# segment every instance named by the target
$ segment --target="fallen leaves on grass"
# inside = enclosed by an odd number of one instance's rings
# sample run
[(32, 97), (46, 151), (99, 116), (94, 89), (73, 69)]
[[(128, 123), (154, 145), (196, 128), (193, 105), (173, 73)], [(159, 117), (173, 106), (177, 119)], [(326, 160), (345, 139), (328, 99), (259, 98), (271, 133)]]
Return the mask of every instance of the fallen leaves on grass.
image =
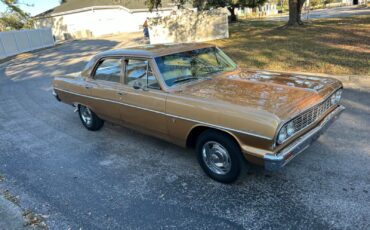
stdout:
[(369, 56), (370, 46), (370, 15), (364, 16), (357, 16), (349, 18), (325, 19), (312, 20), (303, 27), (280, 29), (284, 22), (252, 21), (244, 20), (236, 24), (230, 25), (230, 38), (213, 41), (212, 43), (220, 47), (238, 63), (241, 67), (253, 69), (262, 69), (279, 71), (312, 72), (316, 73), (362, 75), (370, 75), (370, 60)]

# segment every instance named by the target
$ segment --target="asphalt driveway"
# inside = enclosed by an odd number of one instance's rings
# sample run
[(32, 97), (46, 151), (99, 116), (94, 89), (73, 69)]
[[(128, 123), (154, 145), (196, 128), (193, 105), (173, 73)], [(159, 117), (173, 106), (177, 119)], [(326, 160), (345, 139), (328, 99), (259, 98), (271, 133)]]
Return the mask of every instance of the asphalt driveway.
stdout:
[(197, 229), (239, 229), (244, 228), (267, 229), (314, 229), (329, 228), (370, 229), (370, 99), (370, 92), (359, 89), (345, 89), (343, 101), (347, 109), (317, 142), (278, 173), (270, 174), (257, 167), (251, 167), (248, 173), (237, 184), (225, 185), (212, 181), (201, 170), (192, 151), (184, 149), (160, 140), (123, 128), (107, 124), (98, 132), (90, 132), (85, 129), (71, 106), (56, 102), (51, 93), (51, 84), (53, 77), (80, 70), (93, 53), (120, 45), (116, 41), (95, 40), (71, 42), (50, 50), (46, 50), (25, 61), (0, 67), (0, 173), (5, 179), (0, 184), (0, 191), (7, 190), (18, 198), (21, 207), (43, 215), (50, 229), (160, 229), (164, 228)]

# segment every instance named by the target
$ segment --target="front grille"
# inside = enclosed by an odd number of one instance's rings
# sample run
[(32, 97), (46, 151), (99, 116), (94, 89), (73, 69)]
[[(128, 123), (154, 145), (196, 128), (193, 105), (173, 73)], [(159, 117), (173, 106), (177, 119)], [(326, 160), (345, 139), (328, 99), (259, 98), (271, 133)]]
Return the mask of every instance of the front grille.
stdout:
[(293, 119), (293, 123), (296, 131), (297, 132), (305, 128), (316, 121), (318, 119), (332, 106), (331, 102), (330, 97), (329, 98), (317, 105), (309, 109)]

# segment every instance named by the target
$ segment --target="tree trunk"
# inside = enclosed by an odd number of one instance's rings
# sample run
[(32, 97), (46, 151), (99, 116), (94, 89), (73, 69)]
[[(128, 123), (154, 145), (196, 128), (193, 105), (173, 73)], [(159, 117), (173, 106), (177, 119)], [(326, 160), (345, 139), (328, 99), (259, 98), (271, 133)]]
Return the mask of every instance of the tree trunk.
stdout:
[(303, 25), (303, 23), (301, 19), (302, 10), (305, 0), (289, 0), (289, 20), (287, 24), (289, 26), (299, 25)]
[(237, 18), (235, 12), (235, 7), (227, 7), (228, 11), (229, 9), (230, 15), (230, 22), (236, 22), (237, 20)]
[(285, 0), (280, 0), (281, 11), (283, 14), (284, 10), (284, 6)]
[(298, 0), (298, 10), (297, 19), (296, 19), (299, 25), (303, 25), (303, 22), (301, 17), (302, 15), (302, 9), (304, 4), (306, 0)]

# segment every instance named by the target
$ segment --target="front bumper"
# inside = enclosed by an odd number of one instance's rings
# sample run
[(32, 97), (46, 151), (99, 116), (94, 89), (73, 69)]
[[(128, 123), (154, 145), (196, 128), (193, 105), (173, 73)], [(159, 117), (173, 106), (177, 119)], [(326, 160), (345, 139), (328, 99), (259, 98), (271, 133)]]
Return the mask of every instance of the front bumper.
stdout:
[(312, 144), (339, 116), (345, 109), (345, 107), (341, 105), (338, 107), (325, 117), (323, 121), (317, 126), (304, 135), (300, 137), (291, 144), (276, 154), (268, 154), (264, 155), (264, 161), (265, 169), (271, 171), (275, 171), (285, 166), (286, 164)]
[(52, 92), (52, 93), (55, 98), (60, 102), (61, 101), (59, 97), (55, 91), (54, 88)]

